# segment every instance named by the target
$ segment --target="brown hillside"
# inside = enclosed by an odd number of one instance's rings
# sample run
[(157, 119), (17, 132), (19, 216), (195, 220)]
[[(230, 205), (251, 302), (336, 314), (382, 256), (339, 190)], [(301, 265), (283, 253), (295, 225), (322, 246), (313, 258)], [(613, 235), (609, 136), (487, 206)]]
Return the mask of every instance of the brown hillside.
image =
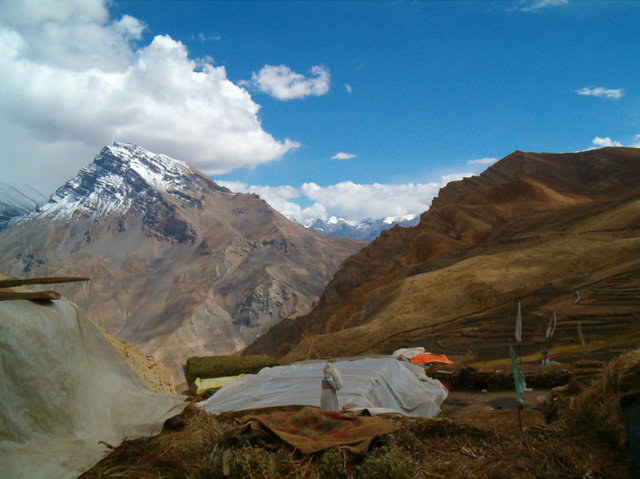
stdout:
[[(533, 353), (541, 348), (550, 311), (558, 312), (559, 322), (554, 344), (577, 344), (576, 325), (580, 322), (588, 343), (605, 338), (616, 343), (638, 341), (640, 325), (640, 148), (608, 148), (569, 154), (541, 154), (514, 152), (476, 177), (454, 182), (444, 187), (414, 228), (392, 228), (345, 262), (327, 286), (317, 306), (308, 314), (293, 320), (283, 320), (251, 344), (245, 352), (277, 354), (293, 348), (284, 360), (299, 360), (313, 351), (321, 357), (370, 353), (388, 353), (399, 347), (418, 345), (453, 355), (463, 355), (471, 346), (480, 360), (504, 354), (508, 340), (512, 337), (517, 302), (521, 301), (524, 315), (523, 349)], [(574, 305), (575, 291), (580, 291), (581, 301)]]

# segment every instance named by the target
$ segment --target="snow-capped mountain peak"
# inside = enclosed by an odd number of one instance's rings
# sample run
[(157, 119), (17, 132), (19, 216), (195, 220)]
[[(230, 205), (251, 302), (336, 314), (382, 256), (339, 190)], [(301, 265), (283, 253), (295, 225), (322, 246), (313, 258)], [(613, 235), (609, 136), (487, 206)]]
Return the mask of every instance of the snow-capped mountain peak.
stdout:
[(136, 145), (117, 142), (112, 145), (104, 147), (91, 164), (81, 169), (76, 176), (57, 189), (48, 202), (39, 208), (38, 214), (44, 216), (69, 216), (77, 212), (85, 212), (97, 217), (115, 212), (123, 213), (144, 195), (146, 202), (153, 202), (161, 191), (183, 199), (192, 199), (193, 189), (202, 190), (193, 180), (193, 170), (185, 163), (161, 154), (156, 154)]
[(104, 156), (103, 153), (106, 149), (112, 158), (118, 158), (122, 165), (128, 165), (129, 168), (134, 171), (150, 185), (159, 190), (170, 191), (171, 187), (178, 183), (180, 177), (186, 174), (190, 174), (191, 170), (187, 164), (179, 160), (174, 159), (162, 154), (155, 154), (136, 145), (117, 142), (112, 145), (105, 147), (99, 156)]
[(327, 224), (332, 225), (336, 225), (345, 224), (352, 227), (357, 227), (359, 224), (359, 222), (355, 220), (348, 220), (343, 218), (339, 218), (336, 216), (331, 216), (326, 222)]
[(334, 216), (325, 221), (319, 218), (304, 224), (305, 227), (318, 231), (330, 236), (346, 237), (359, 240), (371, 241), (377, 237), (382, 231), (395, 225), (399, 225), (404, 227), (413, 226), (419, 222), (419, 216), (414, 214), (402, 215), (404, 216), (390, 217), (382, 219), (374, 219), (370, 218), (359, 220), (349, 220)]

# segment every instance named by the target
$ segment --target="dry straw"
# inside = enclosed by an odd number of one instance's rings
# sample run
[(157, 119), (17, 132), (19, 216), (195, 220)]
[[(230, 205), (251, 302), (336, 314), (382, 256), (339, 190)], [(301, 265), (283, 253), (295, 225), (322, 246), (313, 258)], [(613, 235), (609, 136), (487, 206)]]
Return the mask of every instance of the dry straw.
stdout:
[(573, 420), (586, 427), (594, 429), (608, 440), (620, 446), (626, 441), (625, 419), (620, 403), (621, 398), (626, 395), (640, 393), (640, 348), (616, 358), (605, 367), (600, 378), (595, 381), (579, 396), (575, 399), (572, 406)]

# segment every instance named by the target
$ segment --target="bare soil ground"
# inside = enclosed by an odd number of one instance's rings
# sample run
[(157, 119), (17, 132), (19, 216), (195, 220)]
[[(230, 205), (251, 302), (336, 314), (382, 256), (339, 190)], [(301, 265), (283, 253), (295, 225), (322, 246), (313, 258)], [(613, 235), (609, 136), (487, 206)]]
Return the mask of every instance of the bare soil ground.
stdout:
[[(515, 394), (513, 388), (508, 390), (494, 390), (484, 393), (480, 391), (458, 390), (452, 390), (442, 406), (442, 413), (443, 417), (456, 418), (477, 412), (490, 413), (493, 411), (511, 411), (514, 424), (518, 425), (517, 403), (515, 398)], [(541, 418), (545, 411), (551, 389), (535, 389), (524, 393), (523, 398), (523, 410), (528, 412), (530, 411), (539, 413)]]

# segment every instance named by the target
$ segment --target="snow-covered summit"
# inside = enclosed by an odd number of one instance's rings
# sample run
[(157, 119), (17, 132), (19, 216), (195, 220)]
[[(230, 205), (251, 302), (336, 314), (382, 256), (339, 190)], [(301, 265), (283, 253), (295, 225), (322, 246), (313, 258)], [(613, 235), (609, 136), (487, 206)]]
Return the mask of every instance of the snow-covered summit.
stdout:
[(359, 220), (350, 220), (333, 216), (326, 220), (318, 219), (303, 225), (306, 227), (323, 233), (330, 236), (346, 237), (366, 241), (371, 241), (377, 237), (382, 231), (395, 225), (399, 225), (404, 227), (413, 226), (419, 222), (419, 216), (414, 214), (393, 217), (389, 217), (382, 219), (374, 219), (370, 218)]
[(194, 171), (185, 163), (161, 154), (156, 154), (136, 145), (117, 142), (110, 146), (105, 146), (90, 164), (79, 171), (77, 175), (55, 191), (48, 202), (38, 209), (37, 215), (58, 217), (71, 215), (77, 212), (84, 212), (96, 216), (101, 216), (116, 212), (122, 213), (130, 209), (135, 202), (143, 200), (147, 203), (157, 200), (160, 192), (168, 193), (185, 201), (194, 201), (194, 190), (201, 193), (202, 188), (194, 179)]

